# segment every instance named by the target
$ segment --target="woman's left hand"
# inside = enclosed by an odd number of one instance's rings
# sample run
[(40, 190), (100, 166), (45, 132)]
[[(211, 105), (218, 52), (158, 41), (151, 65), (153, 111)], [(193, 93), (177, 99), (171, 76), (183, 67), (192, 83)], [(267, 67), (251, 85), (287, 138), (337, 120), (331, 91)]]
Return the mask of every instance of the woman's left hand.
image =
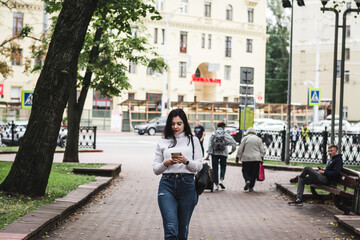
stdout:
[(177, 163), (183, 163), (184, 164), (188, 161), (182, 154), (175, 157), (172, 157), (173, 160), (177, 161)]

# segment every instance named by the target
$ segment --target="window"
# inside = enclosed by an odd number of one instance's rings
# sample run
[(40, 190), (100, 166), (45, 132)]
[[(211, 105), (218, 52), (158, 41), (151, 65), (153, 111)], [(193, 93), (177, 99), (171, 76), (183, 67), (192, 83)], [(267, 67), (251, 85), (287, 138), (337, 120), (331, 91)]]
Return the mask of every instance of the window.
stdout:
[(22, 64), (23, 55), (22, 54), (22, 49), (13, 49), (12, 52), (11, 56), (12, 64), (12, 65), (17, 66), (21, 66)]
[(305, 63), (305, 50), (301, 50), (300, 53), (300, 61), (301, 63)]
[(349, 107), (345, 106), (343, 108), (343, 119), (348, 119), (348, 108)]
[(156, 3), (156, 10), (160, 11), (164, 10), (163, 9), (164, 0), (157, 0)]
[(232, 20), (233, 16), (233, 10), (231, 5), (227, 5), (226, 10), (226, 20)]
[(181, 8), (181, 13), (183, 14), (187, 14), (188, 12), (188, 0), (182, 0), (181, 3), (180, 10)]
[(228, 97), (223, 97), (223, 102), (228, 102)]
[(239, 98), (234, 98), (234, 102), (238, 102), (237, 103), (239, 102)]
[(231, 78), (231, 66), (227, 65), (225, 65), (224, 70), (224, 79), (226, 80), (230, 80)]
[(162, 29), (162, 33), (161, 44), (164, 44), (165, 42), (165, 29)]
[(93, 91), (93, 109), (98, 109), (109, 110), (111, 109), (112, 101), (111, 97), (106, 96), (102, 95), (99, 91), (95, 91), (94, 93)]
[(23, 27), (23, 14), (21, 13), (13, 13), (13, 36), (15, 37), (19, 34)]
[(205, 2), (205, 11), (204, 16), (207, 17), (211, 17), (211, 2)]
[(18, 87), (11, 87), (11, 98), (10, 102), (14, 102), (19, 103), (20, 101), (20, 88)]
[(254, 9), (253, 8), (249, 8), (248, 11), (248, 21), (249, 23), (253, 23), (254, 13)]
[(153, 75), (154, 74), (154, 70), (150, 67), (147, 67), (146, 72), (147, 75)]
[(187, 51), (187, 32), (180, 32), (180, 52), (182, 53), (186, 53)]
[(347, 83), (349, 83), (350, 79), (350, 72), (349, 71), (345, 71), (345, 78), (344, 82)]
[(225, 43), (225, 57), (231, 57), (231, 45), (232, 37), (228, 37), (227, 35)]
[(136, 72), (136, 63), (135, 63), (131, 61), (129, 63), (129, 73), (131, 73), (135, 74)]
[(205, 48), (205, 35), (206, 34), (202, 33), (201, 42), (201, 48)]
[(349, 9), (351, 8), (351, 2), (347, 2), (346, 5), (348, 10)]
[(212, 40), (212, 36), (210, 33), (208, 36), (208, 49), (211, 49)]
[(185, 78), (186, 76), (186, 62), (180, 62), (179, 65), (179, 77)]
[(246, 44), (246, 52), (252, 53), (252, 46), (253, 40), (251, 39), (247, 39)]
[(135, 93), (128, 93), (128, 99), (131, 100), (135, 100)]
[(183, 102), (184, 100), (184, 96), (182, 95), (178, 95), (178, 102)]
[(153, 93), (146, 93), (146, 100), (151, 101), (161, 101), (162, 95), (163, 94)]
[(138, 29), (133, 27), (131, 27), (132, 38), (137, 38), (138, 36)]
[(350, 50), (351, 49), (347, 48), (345, 50), (345, 60), (350, 60)]
[(158, 42), (158, 29), (156, 28), (154, 28), (154, 44), (157, 44)]
[(351, 35), (351, 27), (350, 26), (346, 26), (346, 37), (350, 37)]

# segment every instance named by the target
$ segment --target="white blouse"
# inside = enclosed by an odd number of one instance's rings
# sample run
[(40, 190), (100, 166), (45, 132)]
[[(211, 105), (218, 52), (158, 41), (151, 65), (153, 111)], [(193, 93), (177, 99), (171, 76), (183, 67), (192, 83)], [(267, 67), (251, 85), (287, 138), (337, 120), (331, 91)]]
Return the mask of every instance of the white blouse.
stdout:
[[(193, 137), (194, 147), (194, 159), (192, 159), (192, 146), (191, 141), (183, 131), (180, 135), (175, 135), (177, 142), (174, 147), (169, 148), (173, 141), (172, 139), (168, 139), (162, 138), (157, 144), (153, 166), (153, 170), (156, 175), (164, 173), (188, 173), (193, 174), (200, 171), (202, 168), (202, 152), (199, 140), (197, 137)], [(167, 167), (163, 163), (164, 160), (171, 158), (171, 154), (176, 152), (181, 152), (184, 156), (189, 162), (188, 166), (182, 163), (173, 164)]]

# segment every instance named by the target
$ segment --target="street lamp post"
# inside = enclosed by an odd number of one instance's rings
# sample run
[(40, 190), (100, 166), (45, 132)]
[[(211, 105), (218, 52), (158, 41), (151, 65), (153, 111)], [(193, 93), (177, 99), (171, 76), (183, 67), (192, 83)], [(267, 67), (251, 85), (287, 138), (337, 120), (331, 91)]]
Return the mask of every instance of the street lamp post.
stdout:
[[(340, 92), (339, 115), (339, 122), (338, 145), (338, 152), (341, 153), (342, 149), (341, 150), (342, 144), (342, 137), (343, 107), (343, 96), (344, 92), (345, 68), (344, 70), (345, 64), (345, 56), (346, 34), (346, 15), (352, 12), (360, 13), (360, 0), (354, 0), (357, 6), (357, 9), (353, 9), (349, 8), (344, 11), (343, 16), (343, 20), (342, 25), (338, 26), (338, 10), (330, 8), (325, 8), (325, 6), (329, 0), (321, 0), (323, 6), (322, 11), (331, 11), (335, 12), (336, 16), (335, 31), (335, 36), (334, 59), (334, 67), (333, 72), (334, 70), (333, 93), (333, 98), (335, 98), (336, 92), (336, 84), (337, 52), (338, 30), (340, 26), (342, 29), (342, 38), (341, 61), (341, 66), (340, 70), (341, 74), (340, 85)], [(333, 99), (332, 118), (332, 127), (331, 125), (332, 136), (331, 143), (334, 142), (333, 138), (335, 115), (335, 103)], [(335, 84), (335, 89), (334, 87)]]
[[(290, 139), (291, 119), (291, 97), (292, 67), (292, 51), (293, 31), (293, 4), (294, 0), (291, 0), (291, 4), (289, 0), (282, 0), (283, 6), (285, 8), (291, 8), (291, 25), (290, 40), (290, 44), (289, 49), (290, 47), (289, 58), (288, 79), (288, 84), (287, 105), (287, 124), (285, 142), (285, 163), (288, 164), (290, 163), (290, 153), (289, 149), (290, 145)], [(297, 0), (297, 3), (300, 7), (305, 5), (303, 0)]]

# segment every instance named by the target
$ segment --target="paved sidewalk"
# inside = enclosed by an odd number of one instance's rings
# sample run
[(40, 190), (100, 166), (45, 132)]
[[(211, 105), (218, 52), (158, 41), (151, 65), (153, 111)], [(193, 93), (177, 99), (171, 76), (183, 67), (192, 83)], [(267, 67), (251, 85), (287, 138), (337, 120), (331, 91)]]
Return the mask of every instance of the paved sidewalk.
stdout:
[[(286, 197), (275, 191), (275, 182), (286, 181), (297, 173), (282, 171), (277, 171), (266, 169), (266, 181), (257, 183), (253, 193), (243, 191), (244, 182), (241, 172), (241, 167), (228, 166), (225, 183), (227, 187), (226, 191), (220, 191), (212, 193), (206, 192), (200, 196), (198, 205), (195, 209), (191, 222), (189, 239), (221, 240), (250, 239), (357, 239), (342, 228), (335, 226), (334, 215), (342, 213), (334, 207), (326, 205), (306, 204), (302, 207), (294, 207), (288, 206)], [(107, 239), (156, 240), (163, 239), (163, 231), (161, 218), (156, 199), (158, 182), (161, 176), (155, 176), (152, 172), (152, 162), (148, 161), (141, 164), (123, 164), (121, 175), (109, 188), (101, 193), (92, 201), (67, 220), (55, 230), (49, 233), (49, 239), (77, 239), (82, 240), (97, 239)]]

